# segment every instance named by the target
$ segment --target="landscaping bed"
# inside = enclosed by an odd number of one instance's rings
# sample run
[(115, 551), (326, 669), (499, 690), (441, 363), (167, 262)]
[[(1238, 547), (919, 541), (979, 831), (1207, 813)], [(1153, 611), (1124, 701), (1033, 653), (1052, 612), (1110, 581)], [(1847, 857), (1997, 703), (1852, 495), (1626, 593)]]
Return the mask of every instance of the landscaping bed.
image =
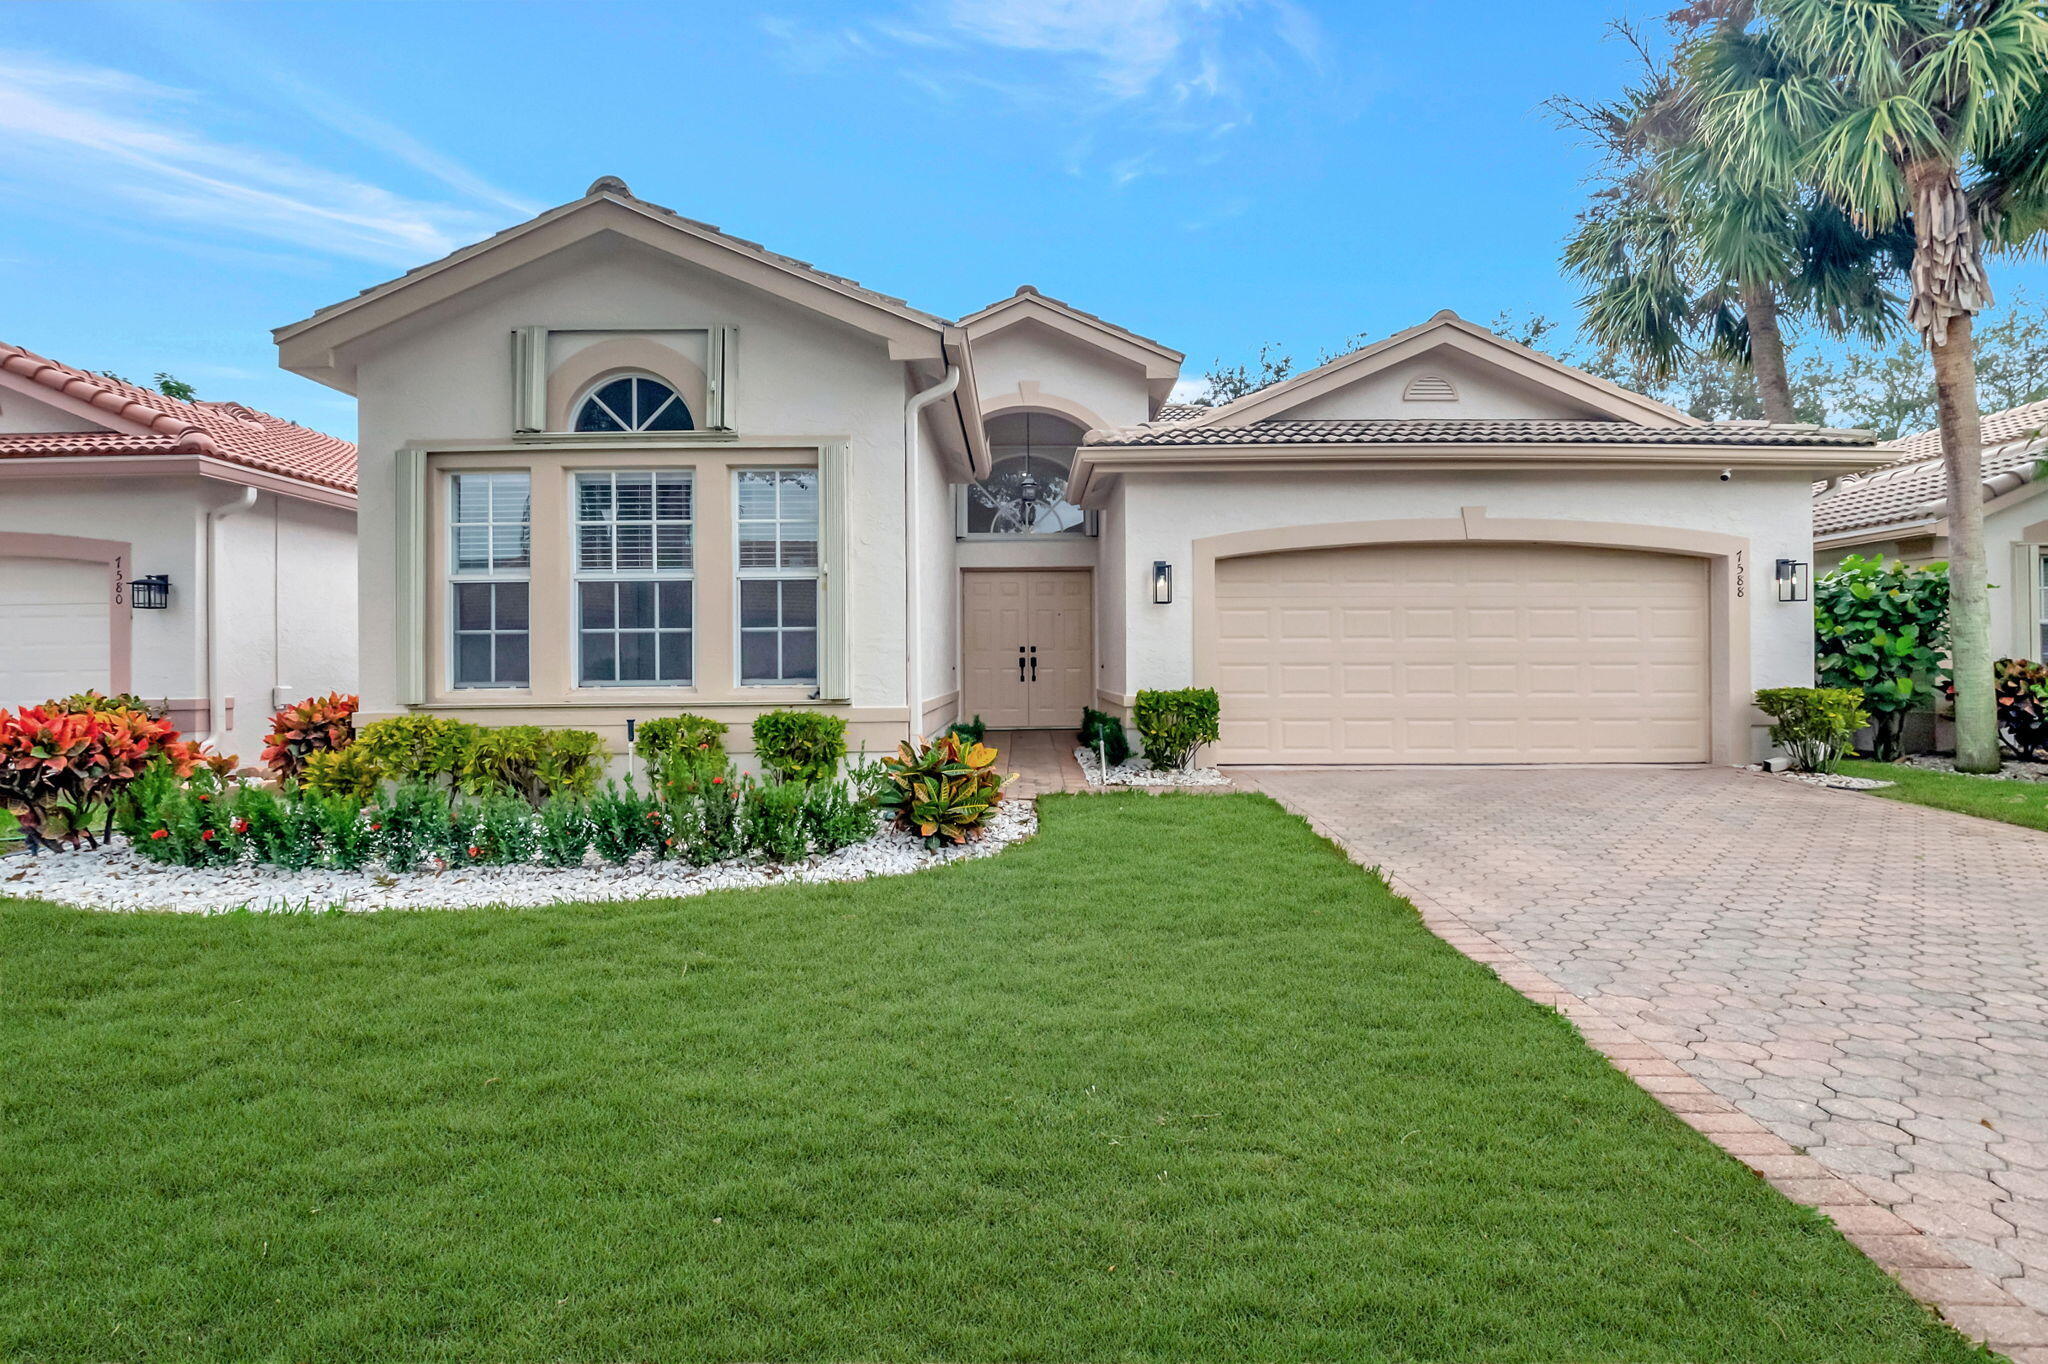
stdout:
[(102, 849), (10, 857), (0, 862), (0, 894), (43, 899), (95, 910), (218, 913), (245, 909), (258, 912), (519, 906), (685, 897), (712, 891), (789, 883), (812, 884), (897, 875), (993, 853), (1032, 833), (1037, 819), (1029, 801), (1004, 803), (977, 842), (930, 849), (918, 837), (882, 826), (867, 841), (782, 864), (741, 857), (700, 867), (640, 852), (616, 866), (591, 856), (576, 868), (535, 865), (465, 865), (459, 861), (401, 873), (371, 868), (351, 870), (317, 866), (290, 871), (245, 860), (188, 867), (149, 861), (120, 839)]
[(1004, 853), (902, 879), (541, 910), (214, 917), (94, 914), (28, 902), (0, 902), (0, 1094), (8, 1113), (0, 1183), (0, 1359), (1029, 1360), (1965, 1361), (1984, 1358), (1912, 1300), (1816, 1213), (1788, 1202), (1584, 1046), (1570, 1027), (1434, 937), (1385, 886), (1261, 796), (1101, 795), (1043, 799), (1040, 834)]

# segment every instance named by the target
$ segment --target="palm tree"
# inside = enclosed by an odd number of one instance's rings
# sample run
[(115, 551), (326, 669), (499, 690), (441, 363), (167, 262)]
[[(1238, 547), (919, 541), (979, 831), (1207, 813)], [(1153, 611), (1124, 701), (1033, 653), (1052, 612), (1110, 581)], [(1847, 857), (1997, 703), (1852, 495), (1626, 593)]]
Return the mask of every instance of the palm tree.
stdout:
[(1747, 181), (1791, 191), (1807, 185), (1839, 204), (1867, 231), (1910, 222), (1914, 235), (1908, 318), (1930, 349), (1948, 485), (1951, 562), (1951, 648), (1956, 684), (1956, 765), (1965, 772), (1995, 772), (2000, 765), (1989, 637), (1989, 596), (1982, 529), (1981, 438), (1972, 343), (1973, 317), (1992, 302), (1981, 224), (1962, 182), (1965, 171), (2006, 152), (2041, 117), (2038, 104), (2048, 63), (2048, 19), (2039, 0), (1754, 0), (1739, 0), (1693, 57), (1693, 76), (1704, 97), (1700, 124), (1715, 158)]
[(1590, 338), (1657, 380), (1669, 380), (1695, 350), (1737, 363), (1750, 371), (1764, 416), (1780, 423), (1797, 421), (1783, 334), (1787, 316), (1806, 316), (1834, 335), (1884, 340), (1898, 324), (1898, 303), (1884, 283), (1904, 265), (1898, 242), (1862, 235), (1838, 210), (1809, 191), (1744, 180), (1702, 145), (1699, 123), (1700, 101), (1684, 61), (1659, 59), (1628, 24), (1615, 24), (1614, 31), (1635, 49), (1643, 77), (1615, 101), (1595, 105), (1559, 97), (1550, 106), (1561, 122), (1586, 134), (1606, 153), (1605, 179), (1565, 247), (1564, 266), (1590, 286), (1581, 301)]

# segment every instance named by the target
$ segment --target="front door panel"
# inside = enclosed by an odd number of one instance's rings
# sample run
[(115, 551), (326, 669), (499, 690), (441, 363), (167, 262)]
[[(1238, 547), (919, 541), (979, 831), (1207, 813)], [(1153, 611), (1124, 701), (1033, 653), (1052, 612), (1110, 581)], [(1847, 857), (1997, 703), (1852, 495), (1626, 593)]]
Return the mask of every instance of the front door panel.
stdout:
[(1082, 710), (1093, 697), (1092, 573), (1084, 571), (998, 570), (963, 573), (963, 714), (980, 716), (989, 728), (1078, 728)]

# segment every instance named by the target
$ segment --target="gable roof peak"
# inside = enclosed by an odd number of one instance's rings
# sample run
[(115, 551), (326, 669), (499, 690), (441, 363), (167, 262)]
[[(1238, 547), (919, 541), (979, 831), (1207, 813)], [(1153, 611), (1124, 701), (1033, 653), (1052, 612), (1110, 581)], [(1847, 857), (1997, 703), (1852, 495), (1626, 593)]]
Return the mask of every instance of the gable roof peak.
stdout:
[(584, 193), (584, 197), (605, 193), (611, 193), (630, 197), (634, 197), (626, 182), (622, 178), (612, 175), (601, 175), (591, 183)]
[(1453, 310), (1447, 308), (1439, 310), (1430, 317), (1429, 321), (1434, 322), (1450, 321), (1455, 322), (1464, 320)]

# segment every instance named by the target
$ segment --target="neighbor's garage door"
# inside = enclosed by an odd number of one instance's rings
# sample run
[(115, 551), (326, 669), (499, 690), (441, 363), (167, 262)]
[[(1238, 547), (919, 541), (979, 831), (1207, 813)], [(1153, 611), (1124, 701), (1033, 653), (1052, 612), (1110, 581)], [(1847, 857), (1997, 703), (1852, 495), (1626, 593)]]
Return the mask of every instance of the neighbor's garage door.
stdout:
[(89, 688), (109, 690), (109, 613), (105, 568), (100, 564), (35, 558), (0, 556), (0, 707), (15, 708)]
[(1359, 547), (1288, 552), (1219, 561), (1213, 638), (1222, 716), (1218, 761), (1241, 763), (1441, 763), (1703, 761), (1709, 756), (1709, 635), (1706, 561), (1670, 555), (1542, 545), (1450, 544)]

